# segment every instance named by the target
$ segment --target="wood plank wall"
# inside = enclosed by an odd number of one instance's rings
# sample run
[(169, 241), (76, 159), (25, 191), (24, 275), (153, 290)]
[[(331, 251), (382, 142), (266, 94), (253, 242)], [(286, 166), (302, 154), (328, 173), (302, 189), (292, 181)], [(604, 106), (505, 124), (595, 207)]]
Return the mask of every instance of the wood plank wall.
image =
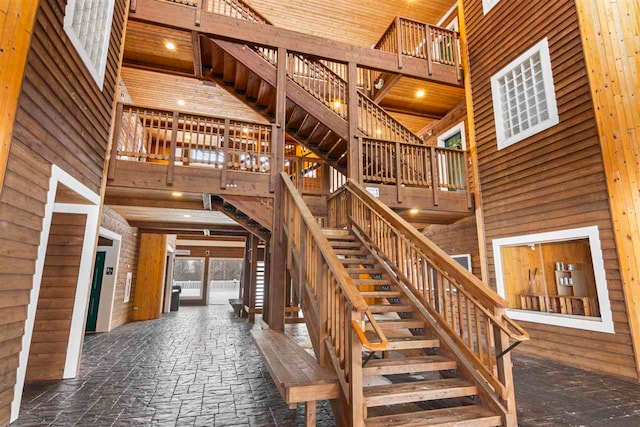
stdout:
[(4, 183), (4, 188), (0, 196), (0, 426), (8, 423), (21, 346), (30, 294), (38, 251), (50, 176), (50, 166), (23, 146), (15, 144), (11, 146)]
[(116, 0), (104, 88), (100, 91), (62, 29), (65, 0), (40, 0), (34, 26), (15, 118), (5, 180), (0, 201), (0, 239), (13, 242), (0, 248), (0, 316), (0, 426), (8, 423), (17, 363), (24, 323), (37, 253), (51, 168), (51, 164), (56, 164), (99, 194), (110, 126), (113, 99), (115, 95), (117, 71), (127, 0)]
[(640, 288), (639, 284), (640, 264), (640, 199), (638, 191), (640, 184), (640, 99), (638, 92), (640, 85), (640, 64), (637, 59), (640, 48), (640, 8), (637, 0), (576, 0), (590, 81), (591, 91), (594, 102), (599, 129), (612, 211), (615, 227), (624, 286), (635, 349), (637, 369), (640, 378)]
[(39, 2), (31, 0), (22, 0), (20, 1), (3, 1), (0, 5), (0, 71), (0, 122), (0, 192), (2, 188), (10, 146), (11, 137), (17, 104), (23, 77), (26, 60), (35, 16)]
[[(482, 15), (482, 0), (463, 0), (465, 24), (467, 32), (480, 181), (482, 194), (490, 284), (495, 287), (495, 272), (491, 241), (495, 238), (595, 225), (599, 227), (608, 287), (615, 326), (615, 335), (530, 323), (523, 323), (533, 338), (519, 350), (591, 370), (601, 371), (631, 378), (637, 378), (610, 211), (602, 157), (574, 0), (542, 1), (515, 0), (499, 2), (486, 16)], [(559, 124), (503, 150), (497, 151), (490, 82), (491, 76), (544, 37), (548, 37), (560, 120)]]
[[(139, 251), (139, 234), (138, 229), (130, 226), (125, 218), (109, 207), (104, 207), (102, 215), (101, 226), (122, 236), (118, 268), (118, 275), (116, 279), (116, 287), (112, 315), (112, 328), (122, 325), (131, 321), (131, 316), (135, 292), (136, 277)], [(132, 282), (129, 302), (124, 302), (127, 272), (132, 272)]]
[(35, 319), (25, 382), (62, 379), (65, 365), (70, 330), (84, 239), (86, 215), (76, 214), (54, 213), (52, 219)]
[(427, 237), (435, 243), (449, 255), (471, 254), (471, 261), (472, 273), (478, 277), (481, 276), (480, 258), (478, 244), (476, 223), (475, 216), (471, 216), (448, 225), (436, 224), (432, 224), (425, 227), (422, 232)]
[(136, 278), (136, 291), (132, 298), (134, 305), (131, 319), (137, 321), (144, 320), (156, 319), (160, 317), (162, 310), (164, 276), (165, 276), (167, 236), (162, 234), (141, 233), (140, 240), (139, 253)]

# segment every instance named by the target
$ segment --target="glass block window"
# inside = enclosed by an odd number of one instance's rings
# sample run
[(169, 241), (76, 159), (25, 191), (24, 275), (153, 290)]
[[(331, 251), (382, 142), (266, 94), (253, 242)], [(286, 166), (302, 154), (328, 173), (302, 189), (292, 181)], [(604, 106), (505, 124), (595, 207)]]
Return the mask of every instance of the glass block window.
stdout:
[(483, 3), (483, 14), (487, 14), (500, 0), (483, 0), (482, 5)]
[(548, 40), (545, 38), (491, 78), (494, 113), (498, 150), (507, 147), (557, 124), (559, 120), (558, 116), (548, 44)]
[(114, 7), (114, 0), (68, 0), (64, 21), (64, 30), (100, 89), (103, 85)]

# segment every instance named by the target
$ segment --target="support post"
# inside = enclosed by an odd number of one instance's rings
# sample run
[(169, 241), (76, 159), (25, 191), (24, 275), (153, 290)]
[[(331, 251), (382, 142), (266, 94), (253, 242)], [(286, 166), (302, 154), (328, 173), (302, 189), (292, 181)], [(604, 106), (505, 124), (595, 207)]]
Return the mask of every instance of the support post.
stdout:
[(249, 322), (253, 323), (255, 319), (257, 283), (257, 265), (258, 259), (257, 255), (258, 249), (258, 238), (251, 233), (249, 238), (250, 244), (249, 284), (250, 293), (249, 296), (249, 314), (248, 318)]
[(230, 156), (230, 119), (226, 117), (224, 124), (224, 131), (223, 142), (224, 146), (223, 151), (224, 155), (223, 168), (221, 174), (220, 189), (227, 189), (227, 175), (229, 162), (231, 161)]
[[(273, 227), (271, 240), (269, 298), (264, 305), (269, 304), (267, 322), (272, 330), (284, 330), (285, 316), (285, 291), (286, 285), (284, 272), (286, 267), (283, 237), (283, 223), (282, 219), (283, 211), (284, 191), (282, 179), (277, 176), (274, 185), (275, 192), (274, 196)], [(278, 54), (276, 88), (276, 135), (273, 142), (273, 167), (278, 175), (284, 170), (284, 153), (286, 118), (286, 89), (287, 77), (286, 68), (287, 50), (283, 48), (278, 48)]]
[(113, 179), (115, 176), (117, 158), (118, 142), (120, 137), (122, 125), (123, 105), (122, 103), (118, 103), (116, 109), (114, 127), (112, 137), (112, 143), (108, 167), (108, 179)]
[(402, 202), (401, 192), (402, 186), (402, 173), (401, 150), (401, 145), (399, 141), (396, 141), (395, 146), (395, 157), (396, 178), (396, 182), (397, 202), (400, 203)]
[[(498, 377), (500, 381), (506, 388), (507, 397), (503, 402), (506, 409), (506, 418), (505, 426), (517, 426), (517, 417), (515, 395), (512, 368), (511, 353), (507, 352), (496, 360)], [(501, 330), (497, 325), (493, 325), (493, 334), (495, 342), (495, 353), (500, 354), (509, 347), (509, 336)], [(503, 308), (497, 308), (494, 312), (496, 318), (501, 320), (506, 310)]]
[(362, 321), (362, 314), (351, 311), (345, 324), (349, 338), (350, 345), (348, 349), (350, 363), (351, 361), (349, 384), (351, 400), (351, 425), (355, 427), (364, 426), (363, 421), (365, 417), (365, 412), (362, 379), (362, 345), (355, 331), (351, 325), (351, 320)]
[(402, 24), (400, 16), (396, 16), (395, 20), (397, 40), (398, 67), (400, 69), (404, 68), (403, 67), (403, 61), (402, 54), (403, 56), (402, 47), (403, 43), (402, 28)]
[(177, 141), (179, 115), (179, 111), (174, 111), (172, 119), (172, 132), (171, 137), (170, 148), (169, 161), (167, 171), (167, 185), (173, 185), (174, 174), (175, 166), (175, 161)]
[(357, 136), (358, 130), (358, 100), (357, 77), (357, 64), (349, 61), (348, 66), (348, 127), (349, 133), (348, 164), (347, 173), (348, 177), (353, 179), (360, 183), (362, 178), (358, 176), (359, 172), (360, 153), (359, 140)]
[(433, 195), (433, 202), (436, 207), (438, 204), (438, 197), (439, 185), (438, 168), (436, 152), (436, 148), (432, 146), (428, 148), (430, 151), (431, 171), (431, 175), (432, 179), (431, 180)]
[(241, 274), (242, 304), (242, 317), (247, 317), (249, 314), (245, 307), (249, 307), (250, 301), (250, 275), (249, 271), (250, 259), (251, 239), (252, 234), (248, 234), (245, 239), (245, 244), (243, 261), (243, 265)]

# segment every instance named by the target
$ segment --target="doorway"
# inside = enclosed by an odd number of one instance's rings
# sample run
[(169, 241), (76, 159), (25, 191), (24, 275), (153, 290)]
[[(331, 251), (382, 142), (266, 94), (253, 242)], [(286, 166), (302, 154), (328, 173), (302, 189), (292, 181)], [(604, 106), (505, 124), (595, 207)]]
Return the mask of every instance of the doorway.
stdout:
[(98, 318), (98, 310), (100, 297), (102, 286), (105, 260), (106, 256), (106, 252), (102, 251), (97, 251), (94, 264), (94, 270), (92, 280), (86, 325), (85, 332), (95, 332)]

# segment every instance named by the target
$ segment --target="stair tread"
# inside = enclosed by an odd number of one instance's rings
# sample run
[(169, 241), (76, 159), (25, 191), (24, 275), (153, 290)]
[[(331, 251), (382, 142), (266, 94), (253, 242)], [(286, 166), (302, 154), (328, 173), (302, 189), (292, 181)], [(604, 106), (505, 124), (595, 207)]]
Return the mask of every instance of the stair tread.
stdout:
[(397, 312), (412, 312), (412, 305), (394, 304), (387, 304), (385, 305), (369, 305), (369, 308), (372, 313)]
[(395, 358), (375, 359), (370, 360), (363, 368), (364, 375), (386, 375), (446, 370), (453, 369), (457, 367), (456, 361), (439, 355), (432, 355), (428, 356), (402, 357)]
[(354, 284), (359, 285), (390, 285), (392, 284), (390, 280), (388, 279), (353, 279)]
[(465, 380), (457, 378), (450, 378), (446, 379), (427, 380), (372, 386), (364, 387), (363, 391), (365, 400), (368, 407), (441, 399), (471, 396), (477, 394), (477, 387), (471, 383)]
[(347, 272), (354, 274), (381, 274), (385, 272), (380, 268), (349, 268), (348, 267)]
[(361, 295), (366, 298), (370, 297), (373, 298), (382, 298), (399, 297), (403, 295), (403, 293), (399, 291), (361, 291)]
[(430, 426), (448, 427), (452, 426), (463, 427), (493, 427), (502, 425), (501, 417), (489, 410), (479, 405), (468, 405), (455, 407), (391, 415), (378, 416), (366, 419), (365, 426), (370, 427), (407, 427)]
[(411, 335), (413, 336), (395, 337), (387, 337), (388, 343), (388, 350), (400, 350), (415, 349), (430, 348), (439, 347), (440, 343), (438, 339), (433, 339), (425, 336)]
[(405, 329), (414, 328), (420, 328), (424, 327), (424, 322), (420, 320), (414, 319), (376, 319), (376, 323), (382, 328), (394, 328), (398, 329), (407, 328)]

